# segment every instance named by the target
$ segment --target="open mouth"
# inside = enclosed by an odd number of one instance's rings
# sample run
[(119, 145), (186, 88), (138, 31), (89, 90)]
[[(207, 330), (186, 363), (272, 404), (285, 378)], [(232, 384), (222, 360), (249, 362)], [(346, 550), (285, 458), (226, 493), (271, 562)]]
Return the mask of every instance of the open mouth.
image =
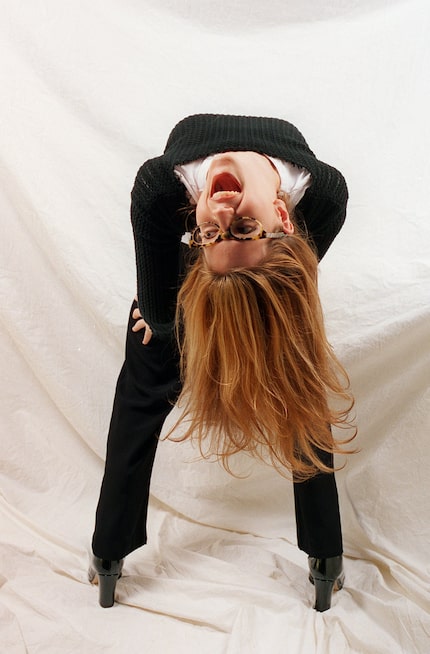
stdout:
[(215, 176), (212, 182), (211, 193), (211, 198), (217, 199), (217, 197), (231, 197), (241, 192), (241, 186), (236, 178), (232, 174), (228, 173), (221, 173)]

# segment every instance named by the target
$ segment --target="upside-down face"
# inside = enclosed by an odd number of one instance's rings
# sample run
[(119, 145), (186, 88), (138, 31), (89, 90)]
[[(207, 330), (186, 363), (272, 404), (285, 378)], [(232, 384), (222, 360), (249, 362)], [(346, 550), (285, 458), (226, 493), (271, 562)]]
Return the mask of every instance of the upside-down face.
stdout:
[[(268, 158), (258, 153), (247, 151), (219, 153), (213, 159), (208, 171), (205, 187), (201, 194), (196, 207), (196, 221), (198, 225), (207, 222), (216, 222), (224, 233), (235, 219), (246, 216), (258, 220), (266, 232), (283, 232), (290, 235), (294, 230), (284, 201), (278, 198), (280, 181), (278, 173)], [(209, 247), (203, 249), (209, 269), (221, 273), (236, 267), (246, 267), (257, 265), (265, 255), (268, 242), (263, 239), (252, 241), (223, 240)]]

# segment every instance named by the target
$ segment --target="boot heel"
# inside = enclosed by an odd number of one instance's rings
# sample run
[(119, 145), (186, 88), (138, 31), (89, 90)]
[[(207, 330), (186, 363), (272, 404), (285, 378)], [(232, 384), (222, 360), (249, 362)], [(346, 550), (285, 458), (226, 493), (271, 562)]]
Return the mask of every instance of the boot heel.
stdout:
[(319, 579), (314, 579), (315, 591), (315, 603), (314, 608), (316, 611), (323, 612), (331, 608), (331, 602), (332, 594), (335, 582), (333, 581), (327, 581)]
[(119, 575), (115, 574), (110, 575), (98, 574), (99, 596), (99, 603), (101, 607), (106, 608), (113, 606), (114, 602), (116, 585)]
[(89, 569), (88, 574), (89, 582), (99, 585), (99, 603), (101, 607), (106, 608), (112, 607), (114, 603), (116, 584), (121, 575), (123, 564), (123, 560), (111, 561), (93, 557), (92, 563)]
[(315, 603), (314, 607), (316, 611), (323, 612), (331, 608), (331, 600), (333, 591), (340, 590), (343, 586), (345, 576), (343, 571), (342, 556), (338, 556), (324, 559), (321, 559), (309, 557), (309, 568), (310, 570), (309, 579), (315, 587)]

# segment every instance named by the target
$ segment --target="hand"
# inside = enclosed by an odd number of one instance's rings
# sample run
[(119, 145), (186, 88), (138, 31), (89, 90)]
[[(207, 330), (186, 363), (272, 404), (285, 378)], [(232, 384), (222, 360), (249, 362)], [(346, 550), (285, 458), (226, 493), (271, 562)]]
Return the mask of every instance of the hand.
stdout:
[(152, 330), (142, 317), (141, 312), (140, 314), (139, 308), (135, 308), (132, 314), (132, 318), (137, 321), (132, 328), (132, 332), (137, 332), (143, 329), (145, 330), (144, 336), (142, 342), (145, 345), (149, 343), (152, 337)]

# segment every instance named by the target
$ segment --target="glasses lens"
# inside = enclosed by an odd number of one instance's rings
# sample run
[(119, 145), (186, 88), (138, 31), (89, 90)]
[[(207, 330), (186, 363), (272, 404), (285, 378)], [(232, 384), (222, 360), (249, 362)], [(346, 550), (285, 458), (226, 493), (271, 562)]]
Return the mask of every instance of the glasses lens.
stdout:
[(193, 238), (196, 244), (205, 245), (214, 242), (217, 238), (220, 232), (220, 227), (216, 223), (206, 222), (208, 223), (203, 223), (197, 227), (193, 233)]
[(242, 217), (231, 224), (230, 230), (233, 236), (237, 239), (244, 239), (242, 240), (257, 238), (262, 234), (263, 230), (261, 223), (255, 219), (246, 217)]

